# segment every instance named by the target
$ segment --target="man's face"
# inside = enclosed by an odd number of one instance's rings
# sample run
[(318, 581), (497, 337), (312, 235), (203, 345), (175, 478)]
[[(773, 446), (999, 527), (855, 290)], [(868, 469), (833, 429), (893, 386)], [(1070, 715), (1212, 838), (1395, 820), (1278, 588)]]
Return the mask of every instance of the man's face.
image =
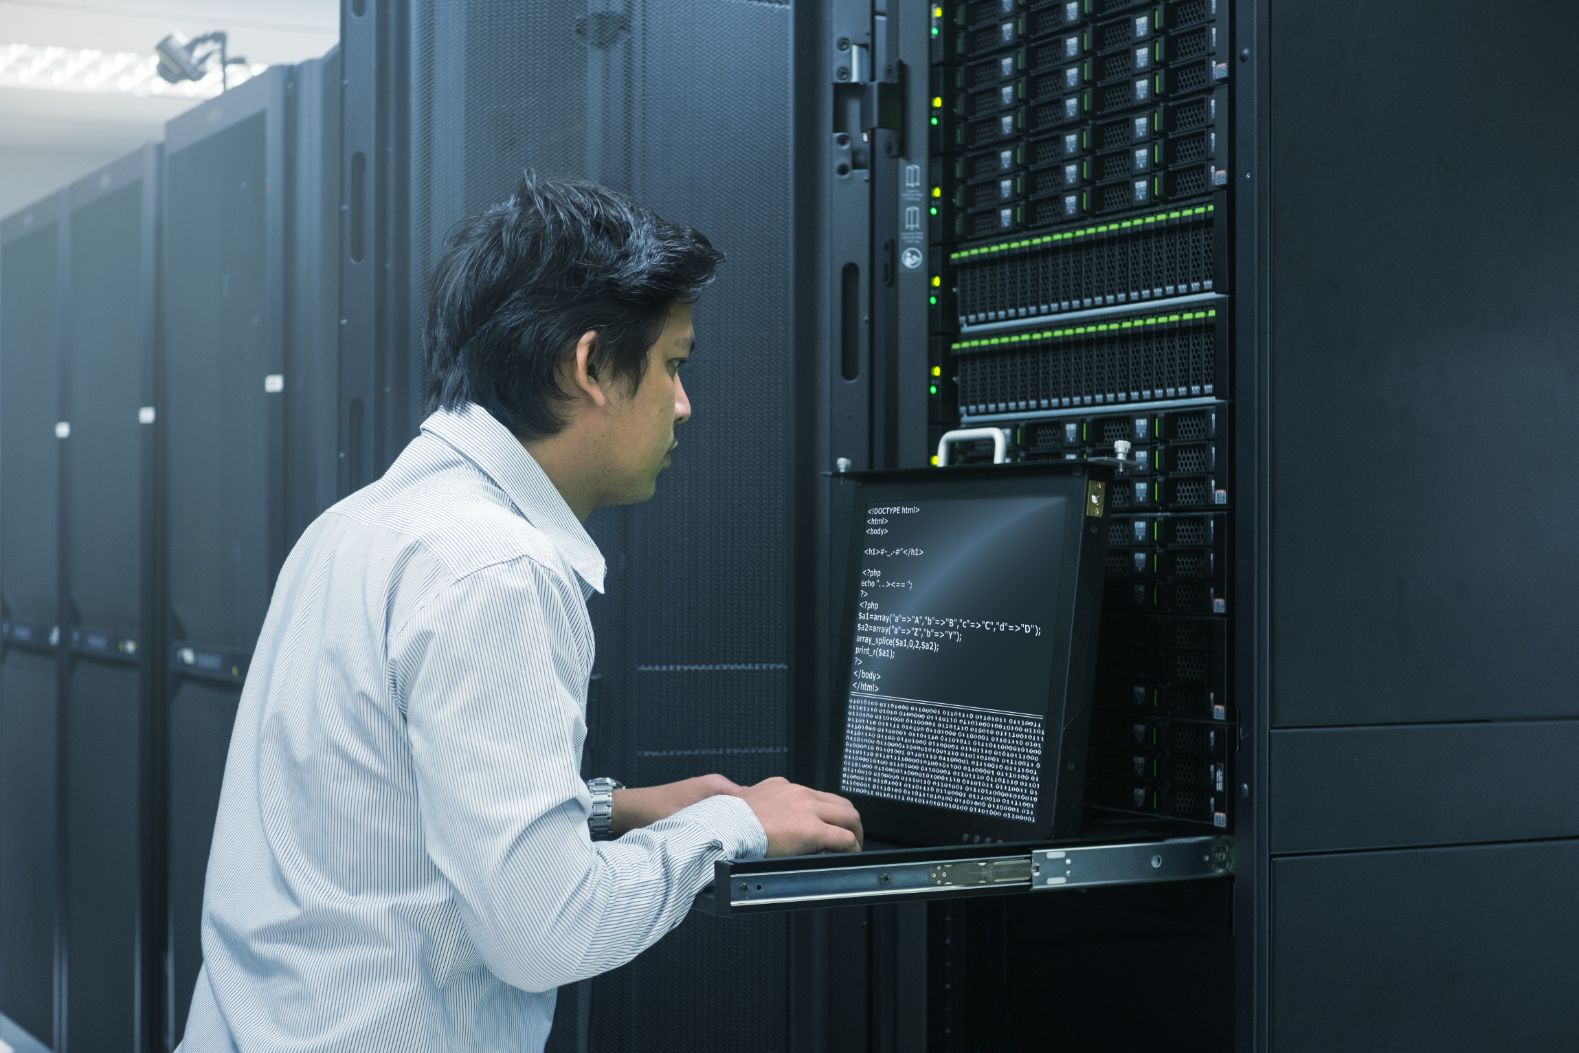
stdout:
[(604, 504), (628, 504), (649, 500), (655, 493), (657, 476), (670, 462), (670, 452), (676, 445), (675, 426), (690, 419), (691, 407), (679, 374), (681, 365), (688, 359), (694, 347), (691, 304), (677, 302), (671, 305), (661, 335), (648, 352), (646, 368), (639, 387), (629, 394), (622, 382), (610, 402), (611, 420), (615, 427), (615, 439), (608, 452), (608, 494)]

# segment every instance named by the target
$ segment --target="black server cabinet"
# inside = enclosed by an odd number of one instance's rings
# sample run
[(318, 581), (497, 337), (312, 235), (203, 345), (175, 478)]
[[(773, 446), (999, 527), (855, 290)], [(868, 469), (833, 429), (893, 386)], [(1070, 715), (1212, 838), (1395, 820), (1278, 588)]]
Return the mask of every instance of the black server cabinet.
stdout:
[(162, 825), (158, 810), (157, 721), (154, 686), (158, 655), (153, 626), (154, 423), (153, 360), (159, 148), (151, 145), (73, 184), (69, 192), (70, 223), (66, 269), (71, 307), (64, 326), (65, 369), (63, 417), (70, 430), (62, 445), (62, 549), (66, 602), (62, 740), (62, 1028), (55, 1049), (154, 1049), (163, 944)]
[(158, 371), (165, 636), (168, 862), (166, 1045), (179, 1043), (201, 961), (200, 918), (204, 880), (229, 740), (241, 690), (278, 570), (296, 537), (337, 495), (336, 366), (340, 78), (337, 50), (320, 60), (271, 70), (168, 124), (165, 148)]
[(343, 494), (338, 485), (347, 459), (337, 430), (341, 388), (336, 374), (340, 333), (340, 213), (343, 91), (340, 50), (337, 46), (323, 57), (295, 66), (292, 79), (291, 146), (287, 183), (290, 212), (286, 278), (287, 285), (286, 376), (291, 383), (286, 392), (285, 534), (288, 549), (314, 519)]
[(166, 128), (163, 189), (158, 374), (166, 683), (168, 868), (166, 1045), (179, 1042), (201, 960), (199, 924), (205, 872), (230, 733), (249, 656), (266, 612), (272, 580), (284, 558), (284, 392), (286, 191), (289, 69), (276, 68), (173, 120)]
[[(1573, 45), (1579, 18), (1573, 6), (1520, 2), (1497, 7), (1494, 33), (1481, 33), (1477, 7), (1458, 1), (1421, 13), (1343, 1), (1314, 12), (1296, 4), (1256, 4), (1261, 109), (1255, 169), (1260, 302), (1256, 363), (1264, 383), (1266, 617), (1265, 767), (1258, 784), (1267, 813), (1269, 866), (1262, 876), (1257, 1046), (1284, 1053), (1316, 1048), (1561, 1049), (1571, 1046), (1579, 1011), (1550, 984), (1579, 970), (1569, 891), (1579, 880), (1570, 747), (1579, 726), (1579, 655), (1573, 647), (1579, 555), (1567, 526), (1579, 511), (1579, 488), (1549, 478), (1546, 467), (1578, 441), (1579, 349), (1572, 282), (1579, 207), (1563, 187), (1579, 151), (1570, 123)], [(1488, 184), (1478, 157), (1524, 158)], [(1464, 68), (1499, 70), (1486, 80), (1441, 75)]]
[(59, 934), (58, 758), (60, 657), (59, 486), (61, 334), (67, 222), (66, 194), (62, 191), (0, 222), (0, 1014), (48, 1046), (57, 1033), (56, 945)]
[[(367, 391), (404, 393), (403, 404), (361, 402), (349, 388), (342, 429), (356, 435), (356, 420), (379, 420), (378, 452), (359, 472), (381, 471), (422, 419), (418, 346), (427, 277), (454, 223), (507, 196), (524, 167), (548, 176), (587, 178), (633, 194), (669, 218), (699, 227), (731, 258), (695, 310), (700, 349), (687, 380), (696, 415), (656, 499), (644, 508), (602, 511), (589, 524), (611, 566), (607, 596), (591, 603), (599, 644), (586, 771), (646, 784), (716, 770), (744, 782), (786, 771), (788, 687), (794, 676), (789, 607), (792, 449), (798, 435), (788, 393), (810, 355), (793, 330), (792, 31), (797, 10), (790, 4), (693, 0), (590, 5), (583, 2), (442, 4), (373, 1), (342, 6), (342, 34), (347, 74), (344, 369)], [(787, 923), (778, 917), (726, 924), (694, 919), (633, 965), (562, 995), (555, 1048), (786, 1048)], [(740, 1006), (741, 1012), (701, 1011), (701, 991), (710, 1004)]]

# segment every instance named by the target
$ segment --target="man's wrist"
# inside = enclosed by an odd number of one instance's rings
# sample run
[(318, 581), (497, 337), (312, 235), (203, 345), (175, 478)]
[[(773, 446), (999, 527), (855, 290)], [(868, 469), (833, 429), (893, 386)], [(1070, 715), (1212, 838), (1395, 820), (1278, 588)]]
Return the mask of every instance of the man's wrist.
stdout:
[(624, 784), (610, 777), (596, 777), (586, 781), (591, 801), (591, 808), (588, 819), (589, 829), (593, 838), (608, 838), (614, 836), (615, 829), (613, 811), (615, 790), (624, 789)]

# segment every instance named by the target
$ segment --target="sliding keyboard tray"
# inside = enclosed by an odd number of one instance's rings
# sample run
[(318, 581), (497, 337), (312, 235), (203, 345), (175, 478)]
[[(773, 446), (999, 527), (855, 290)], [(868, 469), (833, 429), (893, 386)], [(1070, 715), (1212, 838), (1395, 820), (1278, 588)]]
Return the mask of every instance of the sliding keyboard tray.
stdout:
[(771, 858), (744, 862), (721, 861), (715, 865), (715, 881), (697, 897), (696, 908), (720, 916), (787, 910), (954, 898), (1044, 893), (1069, 889), (1227, 878), (1233, 872), (1233, 839), (1227, 835), (1143, 836), (1144, 830), (1067, 841), (918, 848), (872, 848), (856, 853)]

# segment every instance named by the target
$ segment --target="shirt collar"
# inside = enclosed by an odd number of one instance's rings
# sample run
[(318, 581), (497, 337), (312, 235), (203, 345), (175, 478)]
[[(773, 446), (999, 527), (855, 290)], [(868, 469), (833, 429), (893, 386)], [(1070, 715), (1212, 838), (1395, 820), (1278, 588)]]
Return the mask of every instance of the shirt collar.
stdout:
[(455, 410), (439, 409), (422, 423), (422, 430), (444, 441), (475, 464), (502, 489), (525, 519), (549, 536), (586, 584), (600, 593), (604, 590), (606, 563), (598, 548), (545, 472), (516, 437), (484, 408), (468, 401)]

